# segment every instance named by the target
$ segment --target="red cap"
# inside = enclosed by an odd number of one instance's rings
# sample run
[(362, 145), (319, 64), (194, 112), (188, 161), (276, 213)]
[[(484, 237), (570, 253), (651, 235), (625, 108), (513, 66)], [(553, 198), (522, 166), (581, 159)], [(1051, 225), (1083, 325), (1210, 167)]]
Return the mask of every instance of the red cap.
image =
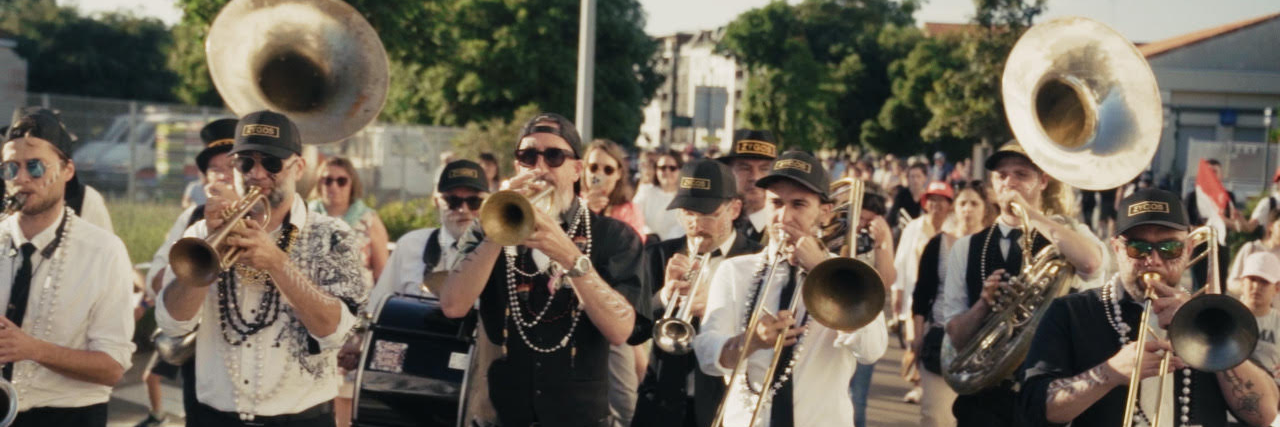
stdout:
[(1274, 175), (1273, 176), (1273, 182), (1275, 182), (1280, 181), (1280, 168), (1277, 168), (1277, 169)]
[(942, 196), (954, 201), (954, 193), (951, 186), (946, 181), (933, 181), (928, 186), (925, 192), (921, 197), (919, 202), (922, 207), (930, 194), (931, 195), (937, 195)]

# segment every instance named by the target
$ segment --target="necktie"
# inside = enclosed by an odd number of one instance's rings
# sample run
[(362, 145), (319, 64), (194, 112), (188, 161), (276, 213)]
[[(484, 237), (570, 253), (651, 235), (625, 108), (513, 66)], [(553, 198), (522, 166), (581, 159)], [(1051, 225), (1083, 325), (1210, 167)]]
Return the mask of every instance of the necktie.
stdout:
[(1013, 228), (1003, 237), (1010, 240), (1010, 248), (1008, 254), (1005, 258), (1007, 266), (1012, 268), (1007, 269), (1011, 275), (1020, 271), (1023, 251), (1021, 247), (1021, 243), (1018, 239), (1022, 236), (1022, 229)]
[[(792, 376), (778, 388), (777, 393), (773, 396), (770, 417), (770, 427), (790, 427), (794, 424), (793, 397), (794, 370)], [(780, 296), (779, 310), (787, 309), (793, 299), (797, 283), (796, 276), (796, 268), (790, 265), (788, 281)], [(779, 366), (775, 375), (775, 382), (784, 374), (785, 366), (793, 356), (794, 346), (785, 346), (779, 358)], [(768, 394), (767, 390), (761, 392)]]
[[(23, 259), (20, 267), (15, 276), (11, 289), (9, 303), (6, 310), (5, 316), (18, 326), (22, 325), (28, 301), (29, 290), (32, 277), (32, 265), (31, 258), (37, 248), (30, 242), (23, 244), (20, 248)], [(11, 380), (13, 363), (4, 365), (2, 372), (5, 380)]]

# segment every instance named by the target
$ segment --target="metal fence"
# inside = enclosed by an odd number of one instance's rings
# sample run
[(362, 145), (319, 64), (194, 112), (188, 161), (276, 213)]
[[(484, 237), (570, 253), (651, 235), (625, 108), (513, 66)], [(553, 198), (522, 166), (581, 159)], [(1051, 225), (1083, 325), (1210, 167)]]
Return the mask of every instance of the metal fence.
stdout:
[[(235, 115), (226, 109), (151, 102), (36, 93), (27, 93), (24, 105), (38, 105), (58, 111), (69, 130), (79, 138), (72, 156), (80, 179), (108, 196), (133, 200), (179, 200), (189, 184), (199, 181), (199, 173), (194, 163), (195, 156), (203, 147), (198, 131), (210, 121)], [(348, 139), (337, 143), (315, 146), (306, 155), (349, 157), (357, 167), (367, 194), (373, 194), (380, 200), (407, 199), (427, 195), (433, 187), (440, 153), (448, 150), (460, 128), (375, 123)], [(302, 189), (310, 189), (311, 179), (304, 179)]]

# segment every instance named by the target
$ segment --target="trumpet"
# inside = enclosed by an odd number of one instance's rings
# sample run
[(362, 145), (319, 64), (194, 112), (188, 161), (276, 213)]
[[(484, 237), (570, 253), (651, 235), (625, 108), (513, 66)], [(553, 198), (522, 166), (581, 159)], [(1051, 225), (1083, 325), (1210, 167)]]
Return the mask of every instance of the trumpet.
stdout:
[(549, 186), (532, 196), (528, 198), (518, 192), (511, 190), (498, 191), (487, 197), (481, 206), (479, 213), (479, 221), (488, 238), (503, 246), (512, 246), (517, 245), (525, 240), (535, 231), (536, 227), (534, 216), (534, 209), (549, 214), (551, 209), (552, 193), (555, 187)]
[(270, 223), (270, 208), (261, 187), (251, 186), (244, 196), (218, 214), (223, 220), (222, 225), (208, 234), (206, 238), (189, 237), (181, 239), (174, 243), (169, 252), (170, 264), (179, 282), (195, 286), (207, 286), (222, 272), (233, 266), (244, 250), (226, 245), (225, 239), (232, 230), (242, 227), (246, 218), (255, 211), (256, 207), (261, 206), (262, 224)]
[[(690, 284), (690, 289), (686, 295), (672, 295), (671, 299), (663, 316), (655, 324), (654, 343), (662, 350), (668, 353), (678, 355), (688, 354), (692, 349), (692, 339), (696, 332), (691, 322), (693, 301), (699, 290), (709, 274), (709, 265), (710, 251), (692, 257), (692, 263), (688, 272), (683, 276), (683, 280)], [(699, 236), (689, 239), (689, 254), (695, 254), (706, 238)]]

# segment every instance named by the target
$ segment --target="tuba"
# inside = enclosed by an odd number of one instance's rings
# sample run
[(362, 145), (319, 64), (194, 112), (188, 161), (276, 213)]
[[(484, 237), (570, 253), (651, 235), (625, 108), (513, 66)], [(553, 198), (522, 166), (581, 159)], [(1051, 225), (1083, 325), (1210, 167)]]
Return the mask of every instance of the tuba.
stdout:
[[(1162, 124), (1161, 100), (1154, 75), (1139, 51), (1129, 41), (1105, 25), (1085, 18), (1065, 17), (1034, 26), (1017, 41), (1007, 60), (1002, 79), (1002, 94), (1009, 125), (1029, 158), (1043, 171), (1065, 184), (1094, 191), (1115, 188), (1129, 181), (1148, 166), (1158, 145)], [(943, 375), (948, 384), (960, 394), (969, 394), (991, 386), (1008, 377), (1024, 359), (1038, 323), (1052, 299), (1065, 293), (1074, 269), (1052, 245), (1038, 252), (1024, 251), (1023, 269), (1010, 283), (969, 343), (957, 350), (950, 361), (944, 348)], [(1027, 224), (1025, 208), (1014, 204), (1010, 209)], [(1024, 248), (1032, 248), (1032, 233), (1025, 232), (1021, 242)]]
[(387, 55), (377, 33), (357, 11), (345, 2), (334, 0), (240, 0), (230, 2), (221, 10), (210, 28), (206, 42), (206, 57), (212, 80), (228, 107), (239, 116), (265, 108), (284, 113), (296, 124), (304, 143), (315, 144), (342, 140), (364, 128), (378, 116), (385, 102), (389, 80)]

